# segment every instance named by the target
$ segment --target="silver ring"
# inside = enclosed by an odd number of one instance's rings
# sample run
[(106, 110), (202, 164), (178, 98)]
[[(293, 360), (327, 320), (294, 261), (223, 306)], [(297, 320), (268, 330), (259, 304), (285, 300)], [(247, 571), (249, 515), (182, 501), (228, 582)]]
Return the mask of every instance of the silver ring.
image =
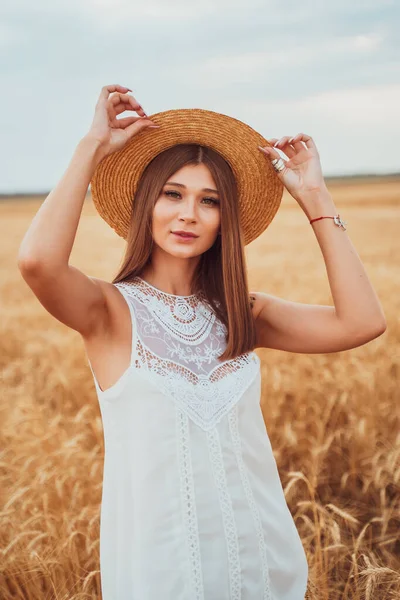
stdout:
[(277, 172), (279, 172), (285, 169), (285, 163), (282, 158), (277, 158), (271, 161), (274, 168)]

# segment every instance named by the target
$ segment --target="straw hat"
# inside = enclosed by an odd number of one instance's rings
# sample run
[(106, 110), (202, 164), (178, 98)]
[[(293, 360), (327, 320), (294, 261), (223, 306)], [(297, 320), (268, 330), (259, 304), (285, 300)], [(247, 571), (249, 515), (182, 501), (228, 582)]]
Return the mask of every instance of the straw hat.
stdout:
[(106, 156), (96, 168), (91, 181), (91, 190), (93, 202), (99, 214), (119, 236), (126, 240), (131, 219), (131, 207), (138, 181), (149, 162), (162, 151), (176, 144), (193, 143), (208, 146), (222, 155), (233, 171), (238, 186), (240, 219), (246, 245), (255, 239), (267, 228), (279, 208), (283, 193), (283, 185), (271, 163), (259, 149), (258, 145), (262, 146), (271, 145), (262, 135), (243, 122), (227, 115), (203, 109), (193, 108), (170, 110), (149, 115), (150, 120), (161, 127), (150, 132), (143, 130), (138, 133), (121, 149)]

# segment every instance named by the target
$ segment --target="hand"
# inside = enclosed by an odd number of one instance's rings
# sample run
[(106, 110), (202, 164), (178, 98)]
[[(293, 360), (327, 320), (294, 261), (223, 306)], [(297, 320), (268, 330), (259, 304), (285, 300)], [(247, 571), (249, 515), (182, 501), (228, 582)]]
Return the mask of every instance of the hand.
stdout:
[[(149, 119), (141, 106), (134, 97), (128, 94), (129, 89), (123, 86), (117, 85), (107, 85), (102, 88), (95, 110), (95, 113), (91, 127), (85, 137), (91, 138), (99, 142), (102, 158), (120, 149), (135, 135), (145, 128), (157, 125)], [(119, 119), (115, 117), (126, 110), (133, 110), (142, 115), (138, 117), (127, 117)], [(109, 95), (113, 92), (116, 92), (111, 96)]]
[[(305, 198), (319, 192), (324, 192), (328, 190), (323, 177), (318, 151), (312, 138), (308, 134), (300, 133), (292, 138), (285, 136), (279, 139), (275, 138), (267, 139), (271, 146), (259, 147), (260, 151), (264, 152), (271, 160), (281, 157), (285, 164), (285, 169), (276, 173), (288, 191), (299, 203), (303, 208), (302, 203)], [(283, 151), (290, 159), (285, 161), (275, 149), (276, 147)]]

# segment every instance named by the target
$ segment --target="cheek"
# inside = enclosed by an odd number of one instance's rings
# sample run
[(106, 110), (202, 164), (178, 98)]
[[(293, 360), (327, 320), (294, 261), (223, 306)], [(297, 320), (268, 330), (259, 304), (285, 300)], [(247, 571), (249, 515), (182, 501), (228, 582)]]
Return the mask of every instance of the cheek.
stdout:
[(154, 226), (160, 226), (170, 221), (173, 217), (173, 212), (171, 208), (171, 205), (164, 202), (160, 199), (155, 205), (153, 211), (152, 217)]
[(208, 230), (209, 230), (210, 234), (214, 235), (218, 230), (220, 226), (221, 219), (220, 218), (220, 213), (218, 209), (210, 211), (204, 218), (204, 224), (205, 222)]

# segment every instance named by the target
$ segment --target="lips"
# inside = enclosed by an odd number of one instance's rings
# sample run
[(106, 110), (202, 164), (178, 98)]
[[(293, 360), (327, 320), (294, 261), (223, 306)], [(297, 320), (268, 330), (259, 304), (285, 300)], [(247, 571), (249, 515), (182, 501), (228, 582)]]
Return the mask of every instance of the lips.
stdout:
[(172, 232), (173, 234), (178, 235), (181, 237), (188, 238), (194, 238), (199, 237), (191, 233), (187, 232), (183, 232), (178, 231), (180, 232)]

